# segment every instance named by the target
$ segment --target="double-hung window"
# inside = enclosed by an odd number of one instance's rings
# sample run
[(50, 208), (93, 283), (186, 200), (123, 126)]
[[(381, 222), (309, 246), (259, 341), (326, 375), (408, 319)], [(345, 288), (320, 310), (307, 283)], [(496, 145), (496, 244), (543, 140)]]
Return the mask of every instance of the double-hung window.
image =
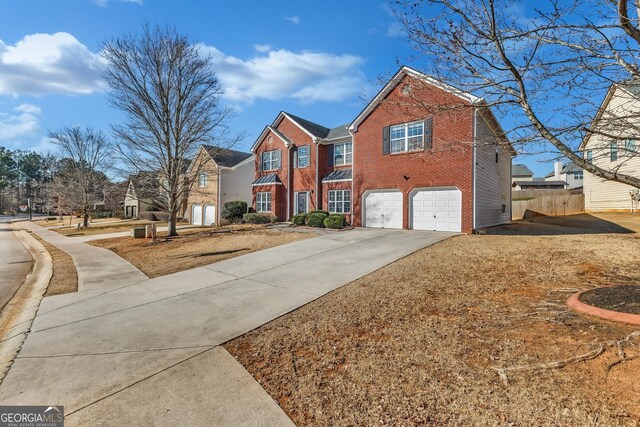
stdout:
[(573, 171), (574, 179), (578, 180), (582, 180), (583, 178), (583, 171), (579, 170), (581, 171)]
[(256, 212), (271, 212), (271, 192), (257, 192), (256, 195)]
[(591, 150), (587, 150), (586, 154), (586, 158), (587, 162), (592, 163), (593, 163), (593, 151)]
[(352, 151), (352, 142), (337, 144), (334, 145), (334, 165), (336, 166), (347, 165), (352, 163), (353, 152)]
[(273, 150), (267, 151), (262, 153), (262, 170), (265, 171), (276, 170), (280, 168), (280, 150)]
[(328, 196), (329, 204), (328, 209), (330, 213), (350, 213), (350, 190), (331, 190), (328, 192)]
[(390, 153), (399, 153), (403, 152), (416, 151), (424, 149), (424, 121), (419, 121), (391, 126), (390, 129)]
[(627, 139), (625, 142), (625, 149), (628, 153), (632, 153), (636, 151), (637, 145), (637, 143), (635, 139)]
[(297, 167), (300, 168), (308, 167), (310, 163), (310, 158), (309, 154), (310, 150), (308, 145), (304, 145), (297, 148)]
[(610, 161), (617, 161), (618, 157), (618, 143), (616, 142), (612, 142), (610, 145)]
[(206, 187), (207, 186), (208, 178), (207, 174), (205, 173), (201, 173), (199, 176), (199, 187), (202, 188)]

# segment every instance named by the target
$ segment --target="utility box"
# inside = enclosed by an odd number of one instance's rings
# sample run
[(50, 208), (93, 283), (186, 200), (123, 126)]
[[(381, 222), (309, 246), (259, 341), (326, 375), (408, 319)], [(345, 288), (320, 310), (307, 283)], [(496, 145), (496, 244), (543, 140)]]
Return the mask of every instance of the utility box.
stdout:
[(132, 229), (132, 238), (136, 239), (139, 238), (145, 238), (146, 232), (146, 227), (142, 226), (144, 227), (136, 227)]

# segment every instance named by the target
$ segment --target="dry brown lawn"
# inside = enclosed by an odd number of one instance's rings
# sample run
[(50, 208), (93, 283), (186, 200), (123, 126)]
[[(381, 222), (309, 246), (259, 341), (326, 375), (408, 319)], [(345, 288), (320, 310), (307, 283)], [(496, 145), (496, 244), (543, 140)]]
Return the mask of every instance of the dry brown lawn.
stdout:
[(50, 244), (39, 237), (34, 233), (30, 234), (35, 238), (44, 246), (51, 256), (53, 265), (53, 274), (46, 292), (44, 296), (49, 296), (69, 293), (78, 291), (78, 278), (76, 269), (72, 257), (65, 252)]
[[(43, 227), (69, 226), (78, 226), (76, 225), (83, 222), (82, 218), (79, 218), (75, 216), (63, 216), (61, 220), (37, 220), (32, 222)], [(113, 222), (122, 221), (118, 218), (101, 218), (97, 219), (93, 219), (91, 223), (94, 224), (99, 224)], [(58, 215), (54, 217), (59, 218)]]
[(161, 237), (154, 242), (146, 239), (119, 238), (91, 241), (90, 244), (111, 250), (134, 265), (148, 276), (152, 278), (207, 265), (216, 262), (264, 249), (316, 236), (314, 234), (275, 230), (259, 226), (240, 225), (220, 227), (206, 231), (187, 230), (183, 232), (179, 230), (180, 236), (171, 238)]
[[(142, 220), (128, 220), (126, 221), (121, 221), (115, 222), (111, 221), (104, 223), (91, 223), (88, 228), (79, 229), (76, 227), (51, 228), (51, 230), (70, 237), (91, 235), (95, 235), (111, 233), (129, 231), (134, 227), (148, 225), (153, 222)], [(167, 225), (165, 223), (155, 222), (159, 226)]]
[[(640, 214), (605, 214), (597, 216), (579, 215), (566, 219), (545, 219), (490, 229), (488, 235), (464, 235), (436, 244), (362, 278), (225, 345), (298, 425), (339, 426), (390, 425), (615, 426), (640, 424), (640, 359), (639, 338), (631, 339), (623, 350), (628, 360), (620, 364), (616, 348), (609, 348), (593, 360), (571, 363), (562, 368), (508, 373), (508, 384), (503, 383), (494, 368), (543, 363), (565, 359), (596, 349), (601, 342), (621, 339), (639, 328), (581, 316), (569, 310), (564, 301), (575, 291), (613, 283), (630, 284), (640, 281), (640, 234), (614, 234), (615, 222), (640, 232)], [(609, 232), (599, 235), (598, 228)]]

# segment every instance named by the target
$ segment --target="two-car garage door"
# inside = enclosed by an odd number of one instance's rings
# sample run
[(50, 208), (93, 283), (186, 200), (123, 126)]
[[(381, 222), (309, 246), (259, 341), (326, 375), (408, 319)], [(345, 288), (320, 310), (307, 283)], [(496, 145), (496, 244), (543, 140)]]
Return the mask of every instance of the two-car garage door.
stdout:
[[(452, 187), (434, 188), (415, 189), (410, 193), (409, 204), (410, 229), (461, 232), (462, 208), (462, 197), (459, 189)], [(375, 190), (366, 193), (364, 199), (365, 216), (363, 224), (367, 227), (403, 228), (403, 194), (397, 190)]]

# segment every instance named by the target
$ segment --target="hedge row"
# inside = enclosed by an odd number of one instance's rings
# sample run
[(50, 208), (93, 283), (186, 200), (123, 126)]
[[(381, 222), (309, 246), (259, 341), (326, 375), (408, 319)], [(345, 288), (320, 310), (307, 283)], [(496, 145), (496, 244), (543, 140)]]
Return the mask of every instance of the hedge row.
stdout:
[(292, 217), (291, 221), (295, 226), (307, 225), (313, 227), (320, 228), (343, 229), (346, 223), (344, 215), (330, 214), (326, 211), (322, 211), (316, 210), (317, 211), (312, 211), (307, 214), (299, 214)]
[(248, 223), (255, 224), (259, 224), (274, 223), (278, 220), (274, 215), (263, 213), (245, 213), (242, 217), (243, 222)]

